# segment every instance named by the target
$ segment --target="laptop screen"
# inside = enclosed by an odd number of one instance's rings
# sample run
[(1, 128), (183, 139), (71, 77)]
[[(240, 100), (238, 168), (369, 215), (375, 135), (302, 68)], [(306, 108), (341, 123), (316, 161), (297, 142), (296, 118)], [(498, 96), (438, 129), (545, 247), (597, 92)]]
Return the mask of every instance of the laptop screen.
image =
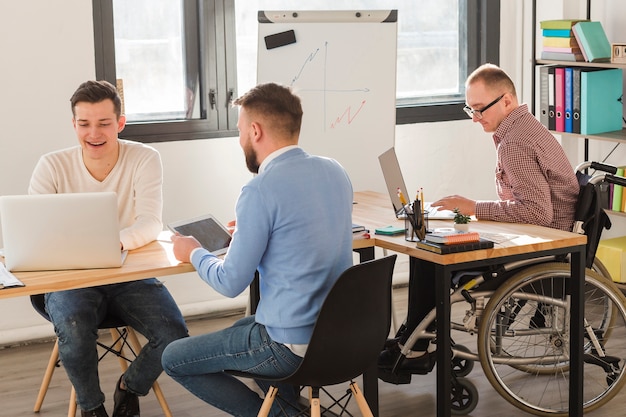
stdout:
[(408, 201), (411, 199), (407, 191), (395, 150), (393, 147), (392, 147), (378, 157), (385, 181), (393, 207), (397, 217), (401, 217), (403, 214), (403, 206), (398, 195), (398, 187)]
[(120, 240), (116, 192), (91, 192), (89, 193), (71, 193), (0, 196), (0, 219), (4, 242), (4, 252), (7, 269), (14, 271), (34, 271), (118, 267), (122, 265), (123, 257), (120, 248)]

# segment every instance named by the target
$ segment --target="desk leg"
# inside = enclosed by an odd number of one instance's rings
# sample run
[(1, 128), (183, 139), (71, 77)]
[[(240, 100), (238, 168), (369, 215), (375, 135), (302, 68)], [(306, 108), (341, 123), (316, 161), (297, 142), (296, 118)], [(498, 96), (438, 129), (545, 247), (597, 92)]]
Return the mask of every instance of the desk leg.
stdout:
[(571, 303), (570, 328), (570, 376), (569, 399), (569, 416), (574, 417), (583, 417), (583, 407), (582, 403), (583, 393), (583, 345), (584, 301), (585, 251), (585, 247), (581, 246), (578, 251), (571, 252), (571, 276), (570, 285)]
[(366, 261), (373, 260), (375, 257), (375, 248), (373, 247), (368, 247), (364, 248), (354, 249), (355, 252), (359, 253), (360, 257), (360, 261), (361, 263)]
[(437, 417), (451, 417), (451, 411), (450, 402), (451, 396), (451, 384), (450, 380), (452, 375), (451, 356), (450, 328), (451, 318), (450, 295), (450, 272), (446, 266), (440, 265), (436, 265), (435, 272), (437, 331), (437, 344), (436, 357), (437, 361), (436, 370)]

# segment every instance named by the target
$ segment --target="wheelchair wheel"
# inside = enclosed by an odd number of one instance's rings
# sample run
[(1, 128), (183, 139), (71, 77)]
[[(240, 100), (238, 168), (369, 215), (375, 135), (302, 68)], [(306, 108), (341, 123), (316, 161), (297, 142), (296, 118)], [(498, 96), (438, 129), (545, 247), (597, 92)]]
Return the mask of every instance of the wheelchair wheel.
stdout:
[[(474, 361), (465, 359), (462, 359), (457, 357), (453, 357), (452, 362), (452, 371), (456, 377), (464, 377), (468, 375), (473, 369), (474, 365)], [(466, 347), (462, 345), (456, 345), (454, 348), (463, 352), (470, 353), (472, 352)]]
[(460, 377), (458, 378), (453, 378), (451, 390), (451, 415), (465, 415), (470, 413), (474, 410), (478, 403), (478, 391), (472, 382), (465, 378)]
[[(521, 410), (540, 416), (568, 416), (569, 400), (569, 300), (565, 293), (566, 280), (570, 277), (570, 265), (560, 263), (547, 263), (530, 267), (515, 274), (498, 288), (485, 307), (478, 333), (478, 354), (485, 374), (495, 390), (509, 402)], [(585, 274), (585, 321), (587, 325), (584, 338), (584, 367), (583, 408), (586, 413), (607, 403), (620, 389), (626, 381), (623, 370), (626, 358), (626, 345), (622, 342), (626, 336), (626, 300), (613, 283), (592, 270), (586, 269)]]

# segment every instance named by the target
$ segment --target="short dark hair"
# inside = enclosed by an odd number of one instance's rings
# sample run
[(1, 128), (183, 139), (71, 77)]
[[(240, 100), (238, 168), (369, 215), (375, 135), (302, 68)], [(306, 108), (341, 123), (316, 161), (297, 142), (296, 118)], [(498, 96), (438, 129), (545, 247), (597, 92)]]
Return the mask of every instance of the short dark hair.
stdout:
[(474, 83), (480, 81), (487, 87), (495, 90), (499, 93), (510, 93), (514, 96), (516, 96), (516, 89), (513, 82), (506, 72), (496, 65), (487, 63), (482, 65), (470, 74), (466, 82), (466, 87)]
[(115, 86), (105, 80), (95, 81), (91, 80), (83, 83), (79, 86), (70, 99), (72, 113), (75, 117), (75, 107), (78, 102), (98, 103), (109, 98), (113, 103), (115, 113), (118, 119), (122, 113), (122, 107), (121, 98)]
[(249, 113), (262, 115), (267, 118), (270, 122), (273, 128), (282, 131), (290, 136), (298, 135), (300, 131), (303, 112), (300, 98), (293, 93), (290, 88), (274, 83), (265, 83), (256, 86), (240, 97), (233, 101), (233, 104), (244, 107)]

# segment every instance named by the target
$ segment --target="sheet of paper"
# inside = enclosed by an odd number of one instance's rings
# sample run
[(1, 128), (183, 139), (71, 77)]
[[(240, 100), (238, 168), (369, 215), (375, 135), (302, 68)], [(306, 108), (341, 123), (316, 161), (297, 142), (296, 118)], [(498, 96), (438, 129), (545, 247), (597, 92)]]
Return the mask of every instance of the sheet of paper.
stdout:
[(11, 273), (7, 270), (3, 263), (0, 262), (0, 289), (8, 287), (23, 286), (25, 285)]

